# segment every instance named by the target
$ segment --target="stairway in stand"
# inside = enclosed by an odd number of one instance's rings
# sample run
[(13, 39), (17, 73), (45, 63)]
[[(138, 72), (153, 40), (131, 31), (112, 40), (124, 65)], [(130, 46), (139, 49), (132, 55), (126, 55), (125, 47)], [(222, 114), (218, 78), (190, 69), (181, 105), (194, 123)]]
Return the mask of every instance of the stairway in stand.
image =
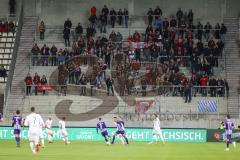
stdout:
[(22, 110), (25, 98), (25, 91), (24, 80), (29, 71), (30, 61), (30, 52), (32, 48), (34, 41), (35, 30), (36, 30), (38, 19), (37, 17), (24, 17), (20, 40), (20, 42), (17, 55), (15, 68), (13, 78), (12, 84), (9, 96), (7, 98), (7, 103), (5, 117), (9, 119), (14, 113), (17, 109)]
[(240, 87), (239, 83), (240, 71), (240, 58), (238, 42), (239, 40), (239, 25), (240, 21), (239, 18), (226, 18), (224, 19), (224, 23), (226, 26), (228, 31), (227, 32), (225, 39), (225, 44), (226, 64), (226, 68), (227, 78), (230, 88), (229, 92), (228, 105), (228, 113), (233, 116), (239, 114), (239, 97), (238, 88)]

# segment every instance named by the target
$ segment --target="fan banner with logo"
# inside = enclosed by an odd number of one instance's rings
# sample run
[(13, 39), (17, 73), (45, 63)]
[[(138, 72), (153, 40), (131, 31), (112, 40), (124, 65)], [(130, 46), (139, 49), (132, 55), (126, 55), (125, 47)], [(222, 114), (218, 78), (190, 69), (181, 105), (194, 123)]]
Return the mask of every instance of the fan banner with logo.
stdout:
[(136, 111), (140, 114), (144, 114), (147, 110), (148, 111), (149, 108), (152, 107), (155, 101), (155, 99), (153, 98), (143, 98), (145, 99), (141, 98), (136, 98), (135, 103), (135, 107)]

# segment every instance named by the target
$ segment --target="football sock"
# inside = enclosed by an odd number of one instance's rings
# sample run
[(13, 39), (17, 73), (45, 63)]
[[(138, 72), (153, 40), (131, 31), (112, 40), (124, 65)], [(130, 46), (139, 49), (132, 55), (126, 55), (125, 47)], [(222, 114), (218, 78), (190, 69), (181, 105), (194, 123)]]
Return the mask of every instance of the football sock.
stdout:
[(33, 142), (30, 142), (30, 147), (34, 154), (35, 150), (35, 146)]
[(128, 138), (126, 137), (124, 137), (125, 140), (128, 145), (129, 143)]
[(164, 142), (164, 139), (162, 134), (160, 134), (160, 139), (161, 137), (162, 142)]
[(108, 140), (106, 136), (104, 136), (105, 141), (108, 142)]
[(44, 139), (41, 139), (41, 143), (43, 147), (44, 145)]
[(113, 138), (111, 143), (113, 144), (115, 140), (115, 135), (113, 135)]

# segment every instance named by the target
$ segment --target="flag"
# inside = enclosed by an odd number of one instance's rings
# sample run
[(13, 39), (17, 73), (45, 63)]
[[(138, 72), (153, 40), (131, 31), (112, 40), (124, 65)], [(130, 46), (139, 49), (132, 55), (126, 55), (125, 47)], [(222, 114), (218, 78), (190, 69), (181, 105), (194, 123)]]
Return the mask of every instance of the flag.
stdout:
[(38, 87), (37, 85), (37, 91), (45, 91), (43, 90), (47, 91), (51, 91), (54, 90), (54, 87), (52, 86), (39, 85)]

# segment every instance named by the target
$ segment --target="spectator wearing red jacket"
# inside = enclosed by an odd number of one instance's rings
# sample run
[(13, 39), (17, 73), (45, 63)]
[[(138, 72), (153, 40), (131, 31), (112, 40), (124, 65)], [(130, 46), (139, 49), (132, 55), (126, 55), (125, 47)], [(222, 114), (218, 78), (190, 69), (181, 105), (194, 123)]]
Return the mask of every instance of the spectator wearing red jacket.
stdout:
[(204, 75), (200, 78), (201, 92), (202, 90), (202, 96), (206, 97), (207, 95), (207, 90), (206, 86), (208, 85), (208, 77)]
[(24, 81), (26, 86), (26, 95), (30, 95), (31, 93), (31, 86), (33, 82), (32, 78), (30, 74), (29, 72)]
[(92, 16), (96, 16), (96, 14), (97, 10), (95, 6), (91, 7), (90, 11)]
[(135, 31), (135, 33), (133, 35), (134, 42), (140, 42), (141, 41), (141, 37), (138, 31)]
[(126, 40), (129, 42), (134, 42), (134, 39), (132, 35), (129, 35), (128, 39)]

